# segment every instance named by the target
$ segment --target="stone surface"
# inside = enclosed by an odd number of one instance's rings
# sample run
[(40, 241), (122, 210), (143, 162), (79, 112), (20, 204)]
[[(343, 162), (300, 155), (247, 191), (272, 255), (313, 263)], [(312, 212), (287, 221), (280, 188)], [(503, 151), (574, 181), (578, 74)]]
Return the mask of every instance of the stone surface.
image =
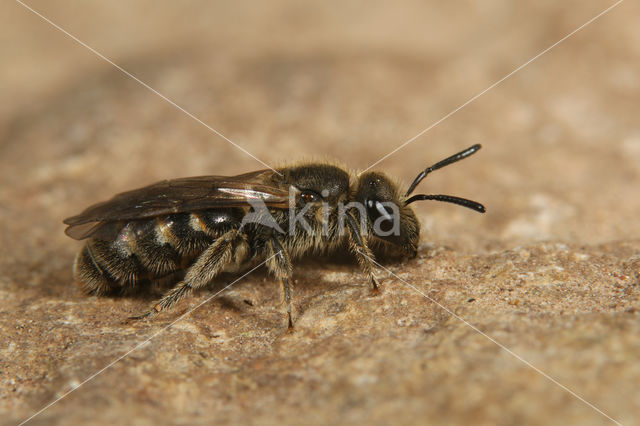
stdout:
[[(175, 320), (239, 277), (229, 274), (152, 322), (124, 323), (123, 319), (144, 309), (154, 298), (96, 298), (83, 296), (73, 284), (70, 267), (79, 244), (64, 236), (61, 219), (115, 193), (165, 178), (203, 174), (236, 174), (263, 166), (15, 2), (0, 4), (0, 94), (5, 101), (0, 106), (0, 419), (17, 424), (75, 388), (81, 386), (31, 420), (33, 424), (193, 423), (372, 424), (610, 424), (610, 418), (633, 425), (640, 410), (640, 233), (638, 185), (640, 176), (640, 126), (637, 119), (640, 94), (638, 4), (626, 1), (376, 166), (407, 185), (421, 168), (476, 142), (485, 146), (475, 157), (431, 175), (420, 187), (422, 192), (454, 194), (480, 200), (489, 207), (486, 216), (448, 205), (425, 203), (415, 206), (424, 231), (417, 259), (385, 264), (382, 294), (373, 297), (356, 264), (340, 257), (308, 259), (295, 265), (296, 329), (288, 333), (280, 310), (278, 286), (260, 269), (174, 324)], [(379, 2), (301, 4), (279, 1), (259, 5), (137, 2), (125, 8), (108, 3), (34, 2), (29, 5), (270, 165), (303, 158), (335, 158), (354, 169), (364, 169), (608, 7), (599, 2), (472, 3), (408, 2), (402, 8)]]

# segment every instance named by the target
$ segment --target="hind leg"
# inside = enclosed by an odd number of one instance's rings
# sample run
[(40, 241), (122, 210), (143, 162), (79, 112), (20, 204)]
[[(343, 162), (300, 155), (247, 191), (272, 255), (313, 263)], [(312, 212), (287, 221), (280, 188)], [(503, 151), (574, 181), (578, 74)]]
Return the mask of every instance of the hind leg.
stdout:
[(227, 267), (234, 263), (241, 263), (248, 252), (248, 245), (244, 235), (235, 230), (232, 230), (225, 233), (212, 244), (200, 255), (192, 266), (188, 270), (183, 280), (170, 290), (155, 304), (151, 310), (141, 315), (132, 318), (135, 319), (141, 319), (155, 314), (170, 307), (194, 290), (205, 286), (217, 275)]

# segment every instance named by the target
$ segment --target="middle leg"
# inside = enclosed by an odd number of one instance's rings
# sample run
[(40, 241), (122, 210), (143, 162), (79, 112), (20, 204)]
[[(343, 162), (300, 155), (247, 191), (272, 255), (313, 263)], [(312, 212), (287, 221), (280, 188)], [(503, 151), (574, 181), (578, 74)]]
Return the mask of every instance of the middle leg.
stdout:
[(285, 303), (289, 329), (293, 328), (291, 303), (292, 297), (292, 287), (291, 280), (293, 269), (289, 254), (284, 248), (279, 239), (274, 235), (267, 244), (267, 255), (268, 257), (267, 266), (270, 272), (280, 281), (283, 300), (284, 305)]

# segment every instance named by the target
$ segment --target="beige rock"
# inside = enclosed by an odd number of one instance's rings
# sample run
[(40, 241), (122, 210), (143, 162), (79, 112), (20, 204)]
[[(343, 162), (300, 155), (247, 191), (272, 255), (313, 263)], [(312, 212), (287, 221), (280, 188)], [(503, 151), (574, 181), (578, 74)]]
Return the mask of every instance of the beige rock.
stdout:
[[(639, 47), (638, 4), (623, 3), (376, 166), (408, 184), (421, 168), (476, 142), (485, 148), (472, 158), (431, 175), (420, 187), (423, 192), (462, 195), (487, 204), (486, 216), (448, 205), (423, 203), (415, 207), (424, 229), (418, 258), (385, 265), (395, 276), (384, 273), (382, 294), (373, 297), (355, 263), (335, 258), (305, 260), (295, 266), (296, 329), (287, 332), (276, 285), (261, 269), (174, 323), (177, 319), (238, 277), (229, 274), (151, 322), (123, 323), (125, 318), (146, 308), (154, 297), (112, 299), (83, 296), (72, 283), (71, 264), (79, 244), (63, 235), (62, 219), (116, 193), (164, 178), (203, 174), (234, 174), (263, 167), (259, 163), (16, 3), (0, 4), (0, 58), (0, 224), (0, 419), (15, 425), (62, 397), (30, 422), (34, 424), (470, 424), (609, 424), (612, 420), (634, 425), (640, 412), (640, 220)], [(116, 5), (59, 1), (32, 4), (38, 11), (269, 165), (300, 158), (332, 158), (362, 170), (431, 125), (600, 12), (606, 4), (541, 2), (519, 3), (332, 3), (304, 4), (281, 1), (249, 5), (208, 3)]]

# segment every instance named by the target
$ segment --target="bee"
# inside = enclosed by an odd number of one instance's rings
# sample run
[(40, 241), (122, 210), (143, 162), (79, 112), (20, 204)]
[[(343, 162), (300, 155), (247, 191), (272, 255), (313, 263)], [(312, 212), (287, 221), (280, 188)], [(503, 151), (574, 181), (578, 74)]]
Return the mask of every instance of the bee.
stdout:
[(484, 205), (468, 199), (445, 195), (411, 194), (420, 182), (431, 172), (468, 157), (480, 149), (481, 145), (474, 145), (427, 168), (417, 176), (407, 190), (403, 191), (385, 174), (373, 171), (355, 175), (339, 167), (324, 163), (311, 163), (257, 171), (230, 177), (220, 176), (201, 176), (162, 181), (148, 186), (119, 194), (107, 201), (90, 206), (80, 214), (64, 220), (67, 235), (78, 240), (88, 240), (75, 258), (74, 277), (86, 293), (100, 296), (125, 294), (134, 289), (143, 289), (154, 281), (169, 279), (175, 285), (145, 313), (134, 318), (145, 318), (167, 309), (193, 291), (204, 287), (219, 274), (262, 262), (280, 284), (288, 325), (293, 328), (292, 306), (292, 288), (293, 260), (309, 254), (333, 251), (344, 246), (355, 256), (374, 291), (378, 291), (374, 252), (415, 258), (419, 241), (420, 226), (411, 205), (415, 201), (434, 200), (456, 204), (484, 213)]

